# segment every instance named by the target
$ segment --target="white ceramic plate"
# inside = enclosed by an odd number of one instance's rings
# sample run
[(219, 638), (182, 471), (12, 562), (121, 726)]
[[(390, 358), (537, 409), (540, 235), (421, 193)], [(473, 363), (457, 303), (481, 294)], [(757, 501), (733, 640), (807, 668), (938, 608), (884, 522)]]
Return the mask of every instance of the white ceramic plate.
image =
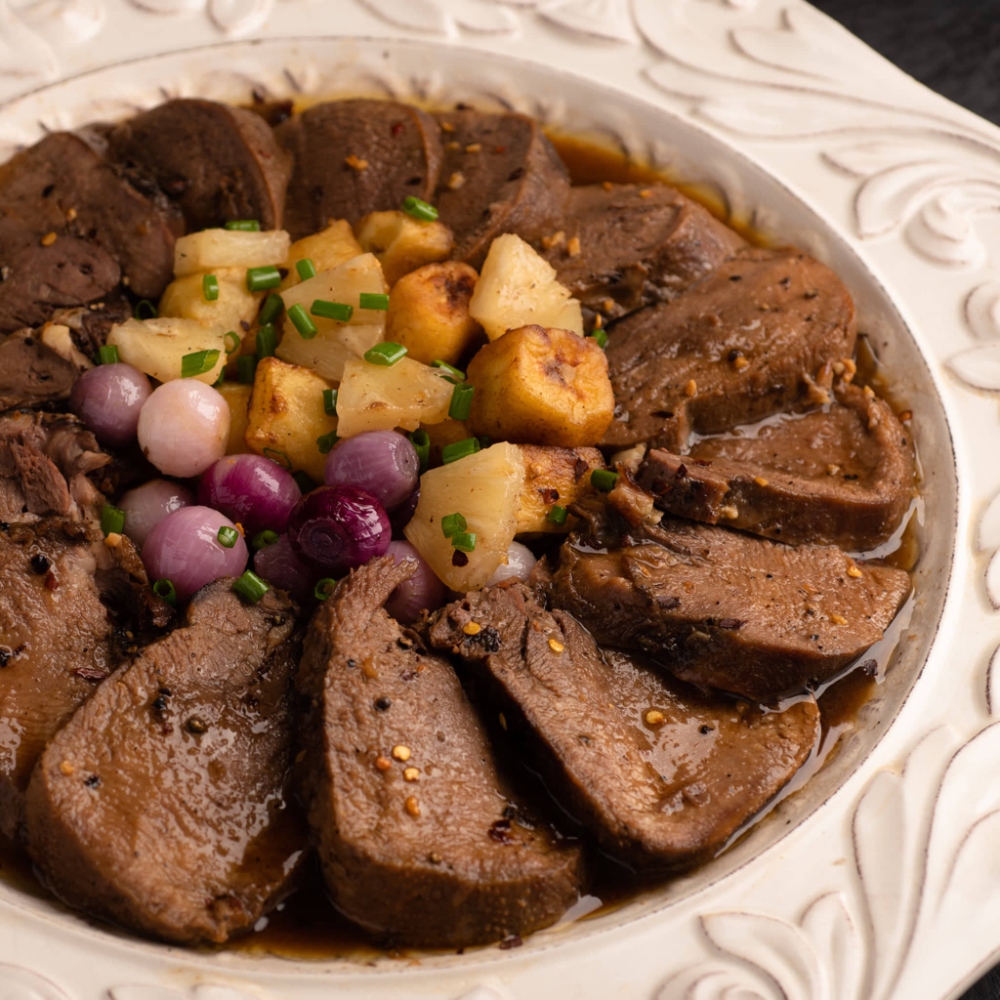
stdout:
[[(459, 100), (523, 109), (562, 129), (589, 133), (715, 190), (734, 216), (810, 251), (834, 267), (856, 297), (862, 325), (892, 376), (895, 397), (911, 409), (924, 475), (916, 601), (886, 680), (830, 763), (717, 861), (604, 915), (539, 933), (519, 948), (405, 960), (307, 964), (228, 953), (210, 955), (156, 945), (106, 931), (0, 882), (0, 996), (7, 1000), (209, 1000), (434, 997), (469, 1000), (640, 998), (708, 1000), (879, 1000), (953, 997), (1000, 953), (1000, 785), (992, 778), (1000, 757), (1000, 678), (989, 667), (1000, 638), (1000, 515), (994, 391), (1000, 391), (1000, 279), (990, 269), (1000, 244), (986, 211), (1000, 207), (1000, 132), (915, 84), (805, 3), (744, 0), (286, 0), (148, 0), (0, 2), (0, 125), (0, 160), (49, 129), (121, 116), (179, 94), (245, 101), (254, 88), (270, 96), (366, 92), (439, 102)], [(224, 33), (272, 37), (223, 43)]]

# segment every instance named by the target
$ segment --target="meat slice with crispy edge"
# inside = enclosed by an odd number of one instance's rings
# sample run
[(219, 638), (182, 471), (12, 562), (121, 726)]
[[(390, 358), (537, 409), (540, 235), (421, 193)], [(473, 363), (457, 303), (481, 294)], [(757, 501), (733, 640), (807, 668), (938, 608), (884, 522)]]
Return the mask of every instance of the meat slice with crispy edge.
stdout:
[(813, 750), (819, 735), (819, 712), (813, 699), (803, 700), (780, 712), (766, 713), (718, 696), (706, 697), (623, 653), (609, 653), (605, 660), (588, 632), (565, 611), (545, 612), (527, 586), (514, 582), (467, 595), (441, 612), (428, 631), (433, 648), (451, 651), (470, 665), (466, 670), (479, 702), (491, 712), (503, 713), (513, 751), (521, 753), (532, 767), (541, 766), (552, 790), (570, 812), (596, 835), (603, 848), (633, 866), (664, 869), (688, 866), (714, 856), (738, 828), (784, 786)]
[(323, 229), (333, 220), (345, 219), (353, 225), (370, 212), (401, 209), (407, 195), (432, 202), (439, 175), (442, 153), (436, 124), (431, 116), (414, 106), (392, 101), (360, 99), (335, 101), (315, 105), (280, 125), (274, 132), (278, 141), (295, 159), (287, 195), (285, 226), (295, 240)]
[(616, 399), (616, 415), (604, 437), (605, 445), (624, 448), (641, 442), (683, 452), (691, 431), (703, 434), (724, 432), (740, 424), (756, 421), (816, 395), (816, 378), (825, 378), (824, 367), (852, 355), (857, 337), (854, 305), (845, 287), (831, 270), (795, 248), (773, 249), (748, 248), (737, 252), (671, 302), (641, 310), (612, 325), (607, 349), (610, 375)]
[(246, 605), (232, 590), (232, 579), (222, 579), (201, 590), (190, 603), (184, 625), (148, 647), (99, 687), (49, 744), (34, 771), (27, 794), (26, 823), (29, 851), (51, 889), (70, 905), (168, 941), (187, 944), (221, 943), (250, 928), (292, 890), (307, 849), (305, 826), (289, 795), (295, 726), (293, 676), (300, 648), (295, 605), (280, 593), (271, 590), (255, 605)]
[(836, 403), (741, 433), (702, 438), (683, 456), (654, 448), (637, 472), (637, 483), (655, 496), (657, 506), (669, 513), (713, 524), (720, 523), (788, 543), (833, 544), (851, 551), (869, 550), (887, 541), (900, 525), (915, 494), (915, 462), (911, 438), (888, 404), (854, 385), (840, 383), (835, 389)]
[(310, 709), (305, 725), (307, 752), (299, 773), (329, 892), (337, 909), (372, 933), (395, 942), (432, 947), (458, 947), (489, 942), (551, 925), (577, 899), (581, 880), (581, 849), (556, 838), (548, 828), (532, 820), (499, 777), (489, 742), (448, 661), (426, 651), (415, 634), (403, 629), (381, 608), (391, 591), (413, 573), (412, 561), (396, 565), (390, 555), (355, 571), (317, 612), (311, 624), (297, 683)]
[(129, 119), (109, 133), (109, 142), (117, 160), (152, 180), (181, 209), (188, 232), (218, 226), (230, 220), (258, 220), (262, 229), (282, 229), (286, 191), (291, 169), (290, 159), (277, 143), (268, 122), (250, 110), (202, 99), (173, 99)]

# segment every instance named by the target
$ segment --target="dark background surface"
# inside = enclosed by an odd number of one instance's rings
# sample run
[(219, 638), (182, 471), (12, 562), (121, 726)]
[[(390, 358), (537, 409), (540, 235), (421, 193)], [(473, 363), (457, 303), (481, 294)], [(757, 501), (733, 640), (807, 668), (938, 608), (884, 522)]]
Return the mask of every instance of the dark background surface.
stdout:
[[(1000, 126), (1000, 0), (938, 0), (933, 4), (923, 0), (810, 0), (813, 5), (837, 20), (887, 58), (926, 85)], [(999, 965), (967, 992), (961, 1000), (1000, 1000), (1000, 969)], [(1000, 944), (999, 925), (995, 931)], [(984, 775), (984, 779), (993, 780), (993, 775)]]

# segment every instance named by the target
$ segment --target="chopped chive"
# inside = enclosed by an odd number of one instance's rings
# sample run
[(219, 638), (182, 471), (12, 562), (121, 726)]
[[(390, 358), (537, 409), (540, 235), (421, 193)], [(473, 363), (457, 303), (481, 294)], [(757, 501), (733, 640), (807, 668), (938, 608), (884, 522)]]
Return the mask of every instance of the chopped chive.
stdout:
[(468, 526), (466, 519), (460, 512), (443, 516), (441, 522), (442, 532), (446, 538), (451, 538), (467, 530)]
[(281, 275), (277, 267), (273, 265), (248, 268), (246, 275), (246, 284), (249, 291), (256, 292), (277, 287), (281, 284)]
[(324, 409), (327, 415), (336, 415), (337, 411), (337, 407), (338, 389), (323, 389)]
[(359, 300), (359, 308), (378, 311), (387, 311), (389, 303), (389, 294), (360, 293)]
[(619, 477), (619, 473), (610, 470), (602, 469), (594, 469), (591, 475), (591, 484), (598, 490), (602, 492), (609, 492), (614, 488)]
[(228, 331), (225, 336), (224, 341), (227, 356), (233, 354), (241, 347), (242, 341), (238, 334), (233, 331)]
[(546, 518), (550, 522), (560, 526), (565, 524), (568, 516), (568, 512), (567, 508), (555, 504), (547, 513)]
[(314, 596), (317, 600), (324, 601), (331, 595), (338, 582), (335, 578), (324, 578), (317, 583), (314, 589)]
[(245, 599), (253, 603), (258, 602), (271, 588), (252, 571), (246, 570), (233, 584), (232, 589)]
[(480, 450), (480, 444), (477, 438), (470, 438), (447, 445), (442, 448), (442, 460), (444, 464), (448, 464), (474, 454)]
[(264, 324), (273, 323), (284, 308), (284, 302), (280, 295), (276, 293), (269, 293), (260, 311), (259, 318), (259, 323)]
[(238, 382), (242, 384), (253, 384), (258, 360), (256, 354), (250, 354), (246, 355), (241, 355), (237, 360)]
[(394, 365), (408, 354), (408, 350), (405, 346), (392, 342), (382, 342), (374, 346), (364, 354), (364, 359), (370, 363), (386, 367)]
[(466, 379), (466, 373), (440, 359), (437, 359), (431, 362), (431, 367), (441, 369), (449, 379), (455, 382), (464, 382)]
[(328, 454), (332, 449), (339, 439), (339, 437), (336, 432), (332, 432), (321, 436), (317, 439), (317, 445), (321, 454)]
[(177, 601), (177, 594), (174, 584), (169, 579), (163, 578), (156, 581), (153, 586), (153, 591), (167, 604), (172, 607), (176, 607)]
[(207, 274), (203, 276), (202, 288), (205, 300), (210, 301), (218, 300), (219, 296), (219, 283), (217, 277), (212, 274)]
[(157, 306), (151, 301), (147, 299), (142, 299), (136, 305), (134, 311), (134, 318), (139, 320), (154, 319), (159, 315)]
[(606, 332), (603, 328), (595, 328), (588, 336), (596, 341), (601, 349), (605, 349), (608, 342), (608, 336)]
[(267, 447), (263, 449), (262, 455), (266, 457), (280, 465), (287, 470), (291, 471), (292, 465), (291, 461), (286, 453), (280, 450)]
[(260, 232), (260, 224), (258, 220), (233, 220), (225, 223), (224, 228), (231, 231), (237, 231)]
[(293, 473), (293, 478), (300, 489), (300, 491), (303, 495), (312, 491), (316, 485), (308, 474), (301, 470)]
[(406, 213), (419, 220), (424, 221), (436, 221), (439, 216), (437, 209), (423, 200), (413, 196), (407, 196), (402, 203), (402, 210)]
[(259, 327), (256, 337), (257, 354), (259, 358), (264, 358), (274, 356), (277, 343), (277, 337), (273, 324), (264, 324)]
[(114, 533), (121, 534), (123, 533), (126, 515), (124, 510), (107, 503), (102, 506), (100, 521), (102, 531), (106, 536)]
[(100, 347), (98, 353), (100, 364), (114, 364), (119, 362), (118, 348), (114, 345), (105, 345)]
[(256, 551), (274, 544), (279, 540), (279, 534), (271, 529), (265, 529), (253, 536), (251, 543), (252, 548)]
[(316, 276), (317, 270), (312, 260), (308, 258), (306, 258), (296, 262), (295, 268), (301, 281), (305, 281)]
[(449, 417), (456, 420), (463, 421), (469, 418), (475, 387), (467, 383), (455, 385), (452, 395), (449, 410)]
[(341, 322), (349, 322), (353, 315), (354, 309), (352, 305), (326, 300), (315, 300), (312, 305), (310, 311), (314, 315), (319, 316)]
[(306, 312), (304, 308), (301, 304), (296, 304), (288, 308), (287, 315), (303, 339), (310, 340), (314, 338), (318, 333), (318, 329), (316, 325)]
[(223, 526), (218, 529), (217, 538), (219, 544), (226, 548), (230, 549), (234, 547), (240, 535), (236, 528), (227, 526)]
[(211, 371), (218, 361), (221, 353), (218, 349), (195, 352), (183, 356), (181, 363), (181, 378), (187, 378), (195, 377)]
[(477, 537), (476, 533), (463, 532), (457, 534), (452, 537), (452, 547), (464, 553), (469, 553), (475, 551)]
[(410, 434), (409, 438), (415, 449), (420, 463), (420, 473), (422, 474), (428, 469), (429, 465), (431, 445), (429, 435), (426, 430), (418, 429)]

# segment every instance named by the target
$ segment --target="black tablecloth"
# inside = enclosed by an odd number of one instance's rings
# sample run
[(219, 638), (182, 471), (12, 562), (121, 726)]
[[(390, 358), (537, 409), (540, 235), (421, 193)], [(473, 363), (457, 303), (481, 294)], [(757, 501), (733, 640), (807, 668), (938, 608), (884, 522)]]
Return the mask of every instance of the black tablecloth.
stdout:
[[(814, 5), (836, 19), (886, 57), (926, 85), (1000, 126), (1000, 0), (826, 0), (810, 0)], [(997, 966), (966, 993), (962, 1000), (1000, 1000), (1000, 966)]]

